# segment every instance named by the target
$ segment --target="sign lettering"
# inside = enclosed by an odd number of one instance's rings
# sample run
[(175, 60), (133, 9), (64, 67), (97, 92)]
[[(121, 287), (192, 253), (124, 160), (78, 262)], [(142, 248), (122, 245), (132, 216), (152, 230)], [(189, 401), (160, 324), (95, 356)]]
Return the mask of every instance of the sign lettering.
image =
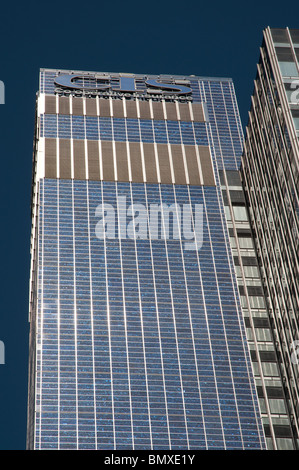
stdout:
[(65, 92), (69, 93), (69, 92), (89, 94), (96, 94), (117, 95), (121, 94), (128, 97), (135, 96), (142, 96), (147, 95), (148, 98), (156, 94), (171, 98), (181, 97), (184, 98), (190, 98), (192, 91), (190, 87), (177, 83), (167, 83), (158, 79), (145, 79), (143, 80), (147, 90), (138, 90), (136, 87), (136, 82), (134, 77), (120, 76), (112, 79), (108, 76), (85, 75), (83, 74), (75, 73), (73, 74), (62, 74), (57, 76), (54, 80), (55, 85), (60, 88), (55, 91)]

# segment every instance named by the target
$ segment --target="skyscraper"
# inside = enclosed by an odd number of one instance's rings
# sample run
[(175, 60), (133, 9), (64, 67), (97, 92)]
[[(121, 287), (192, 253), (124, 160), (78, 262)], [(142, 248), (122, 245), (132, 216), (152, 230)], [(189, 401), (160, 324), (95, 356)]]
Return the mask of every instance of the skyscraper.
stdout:
[[(275, 379), (262, 378), (260, 386), (261, 395), (267, 403), (267, 397), (279, 397), (283, 408), (276, 406), (276, 418), (270, 420), (266, 434), (267, 438), (274, 437), (274, 443), (279, 444), (282, 437), (288, 448), (298, 448), (299, 414), (298, 361), (299, 357), (298, 350), (299, 279), (298, 240), (299, 223), (298, 219), (299, 150), (298, 138), (299, 126), (299, 95), (298, 90), (299, 80), (299, 30), (266, 28), (264, 32), (248, 123), (241, 170), (250, 216), (266, 299), (274, 348), (272, 354), (276, 361)], [(281, 385), (275, 387), (277, 378), (281, 377)]]
[[(233, 84), (231, 79), (41, 70), (36, 106), (36, 128), (33, 157), (32, 212), (32, 243), (30, 295), (30, 360), (28, 418), (28, 449), (265, 449), (264, 433), (245, 329), (247, 316), (242, 312), (241, 300), (260, 299), (251, 307), (262, 315), (264, 307), (260, 279), (255, 275), (256, 261), (243, 193), (238, 172), (242, 150), (243, 139)], [(245, 282), (244, 265), (251, 279), (257, 277), (250, 289)], [(240, 270), (242, 280), (237, 283), (236, 269)]]

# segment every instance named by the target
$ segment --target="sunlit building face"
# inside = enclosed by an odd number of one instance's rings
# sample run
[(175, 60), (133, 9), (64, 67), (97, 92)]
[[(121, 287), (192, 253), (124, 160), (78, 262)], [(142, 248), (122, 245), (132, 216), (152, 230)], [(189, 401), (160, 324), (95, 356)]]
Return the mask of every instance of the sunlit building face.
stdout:
[[(264, 435), (241, 304), (244, 289), (240, 294), (230, 239), (237, 229), (243, 242), (250, 232), (245, 202), (238, 174), (243, 140), (233, 85), (230, 79), (112, 74), (42, 70), (37, 105), (32, 208), (31, 347), (28, 447), (38, 449), (265, 449)], [(254, 247), (244, 245), (240, 252), (251, 269), (257, 268)], [(263, 309), (263, 294), (259, 289), (258, 296)]]

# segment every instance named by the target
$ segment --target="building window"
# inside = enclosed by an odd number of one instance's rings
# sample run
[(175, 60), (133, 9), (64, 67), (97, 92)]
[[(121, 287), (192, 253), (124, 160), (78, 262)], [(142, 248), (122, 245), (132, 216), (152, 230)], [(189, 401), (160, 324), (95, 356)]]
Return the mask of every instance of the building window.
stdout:
[(245, 206), (233, 206), (234, 217), (236, 221), (246, 221), (248, 220), (247, 216), (247, 212)]
[(269, 399), (269, 404), (271, 413), (276, 414), (286, 414), (286, 410), (285, 403), (283, 399), (278, 399), (274, 398), (276, 399)]
[(250, 307), (255, 308), (265, 308), (265, 304), (264, 297), (260, 296), (255, 296), (257, 297), (251, 296), (249, 298), (250, 303)]
[(254, 248), (253, 244), (253, 240), (250, 238), (244, 237), (240, 237), (239, 239), (238, 237), (239, 243), (240, 248)]
[(277, 364), (275, 363), (266, 362), (262, 362), (263, 375), (272, 377), (275, 376), (279, 376), (279, 373)]
[(280, 438), (276, 439), (278, 450), (294, 450), (294, 447), (292, 439), (287, 439)]
[(279, 62), (279, 65), (281, 73), (283, 77), (297, 77), (298, 75), (298, 71), (295, 63), (293, 62)]

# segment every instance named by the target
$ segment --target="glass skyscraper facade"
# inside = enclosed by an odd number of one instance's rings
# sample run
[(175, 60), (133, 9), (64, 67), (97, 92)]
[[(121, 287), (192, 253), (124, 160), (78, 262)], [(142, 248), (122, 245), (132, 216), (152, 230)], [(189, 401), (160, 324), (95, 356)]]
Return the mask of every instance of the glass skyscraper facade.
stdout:
[(245, 334), (254, 312), (259, 318), (258, 331), (264, 330), (265, 303), (238, 169), (241, 159), (243, 138), (233, 84), (230, 79), (177, 76), (160, 76), (45, 70), (40, 72), (40, 87), (36, 103), (36, 127), (33, 157), (31, 270), (30, 291), (30, 360), (27, 445), (29, 449), (102, 449), (106, 450), (143, 449), (264, 449), (266, 445), (250, 345)]
[[(298, 361), (299, 329), (298, 325), (299, 303), (299, 261), (298, 256), (299, 202), (299, 145), (298, 141), (299, 129), (299, 95), (298, 91), (299, 79), (299, 30), (266, 28), (264, 32), (246, 132), (246, 138), (241, 170), (259, 264), (273, 341), (272, 368), (276, 362), (274, 377), (261, 376), (259, 394), (263, 401), (263, 413), (273, 405), (266, 431), (266, 438), (275, 449), (284, 443), (285, 447), (298, 449), (299, 416)], [(254, 361), (258, 361), (258, 350)]]

